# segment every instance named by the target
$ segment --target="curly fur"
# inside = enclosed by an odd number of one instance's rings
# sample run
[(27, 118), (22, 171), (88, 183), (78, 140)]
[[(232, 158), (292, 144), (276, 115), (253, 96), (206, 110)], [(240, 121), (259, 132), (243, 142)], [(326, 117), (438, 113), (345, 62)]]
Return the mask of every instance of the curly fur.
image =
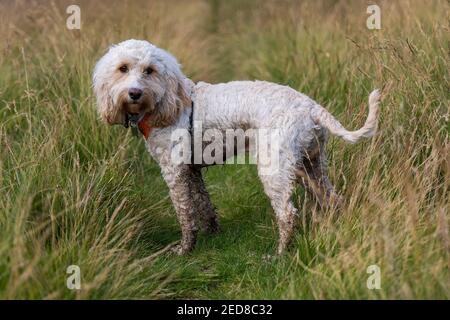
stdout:
[[(190, 129), (191, 101), (196, 105), (192, 116), (194, 121), (202, 121), (202, 130), (215, 129), (224, 133), (228, 129), (277, 129), (281, 132), (278, 170), (272, 174), (263, 174), (258, 164), (258, 174), (276, 215), (280, 235), (278, 253), (283, 252), (292, 236), (298, 211), (293, 205), (291, 197), (297, 182), (302, 183), (323, 205), (338, 204), (340, 200), (327, 176), (325, 146), (329, 132), (342, 138), (347, 142), (354, 143), (360, 139), (372, 136), (376, 132), (378, 104), (380, 97), (378, 89), (371, 93), (369, 99), (369, 115), (363, 127), (355, 131), (348, 131), (324, 108), (308, 97), (289, 87), (262, 81), (236, 81), (218, 84), (199, 83), (195, 84), (184, 76), (175, 58), (165, 51), (145, 41), (129, 40), (111, 47), (95, 66), (93, 80), (99, 114), (103, 120), (110, 124), (125, 124), (127, 112), (151, 115), (151, 125), (154, 129), (146, 141), (149, 152), (160, 165), (163, 177), (167, 183), (182, 231), (182, 240), (177, 253), (184, 254), (193, 249), (199, 226), (211, 232), (219, 231), (216, 214), (201, 176), (201, 168), (207, 164), (174, 163), (171, 159), (171, 153), (176, 144), (170, 137), (176, 129)], [(128, 96), (128, 90), (133, 87), (142, 89), (144, 95), (138, 103), (133, 103)], [(149, 76), (142, 71), (149, 66), (154, 70)], [(126, 64), (129, 71), (125, 74), (118, 69)]]

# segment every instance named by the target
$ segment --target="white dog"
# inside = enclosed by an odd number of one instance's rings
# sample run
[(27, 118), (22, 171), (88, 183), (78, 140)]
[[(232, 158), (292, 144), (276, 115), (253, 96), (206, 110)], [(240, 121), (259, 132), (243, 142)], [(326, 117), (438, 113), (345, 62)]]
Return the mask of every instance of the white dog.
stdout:
[(101, 118), (109, 124), (137, 125), (143, 134), (150, 153), (159, 164), (170, 193), (182, 230), (182, 240), (177, 250), (180, 255), (191, 251), (195, 244), (198, 225), (211, 232), (218, 231), (217, 217), (202, 179), (201, 168), (209, 163), (196, 163), (173, 161), (172, 152), (179, 142), (172, 138), (175, 130), (184, 129), (193, 134), (193, 123), (201, 123), (202, 130), (215, 129), (223, 133), (229, 129), (272, 129), (278, 131), (277, 170), (270, 174), (262, 174), (261, 167), (258, 163), (258, 173), (275, 212), (280, 234), (278, 253), (283, 252), (292, 237), (297, 211), (290, 199), (297, 182), (301, 182), (323, 204), (337, 203), (339, 199), (327, 177), (325, 147), (328, 131), (351, 143), (357, 142), (360, 138), (372, 136), (376, 131), (378, 106), (380, 95), (377, 89), (369, 95), (369, 114), (363, 127), (356, 131), (348, 131), (324, 108), (308, 97), (286, 86), (260, 81), (236, 81), (222, 84), (194, 83), (183, 74), (177, 61), (172, 55), (146, 41), (128, 40), (113, 46), (96, 64), (93, 77), (94, 89)]

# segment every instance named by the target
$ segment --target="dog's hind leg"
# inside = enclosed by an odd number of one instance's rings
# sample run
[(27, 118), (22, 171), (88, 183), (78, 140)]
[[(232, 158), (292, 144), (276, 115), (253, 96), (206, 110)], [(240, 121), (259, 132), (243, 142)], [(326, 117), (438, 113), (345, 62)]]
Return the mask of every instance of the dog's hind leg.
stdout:
[(261, 172), (258, 165), (258, 170), (259, 176), (263, 184), (266, 195), (269, 197), (272, 206), (275, 213), (279, 231), (279, 242), (277, 252), (279, 254), (283, 253), (289, 244), (291, 242), (295, 227), (296, 218), (298, 214), (298, 210), (295, 208), (291, 199), (295, 186), (294, 173), (289, 174), (290, 171), (294, 171), (282, 166), (280, 167), (277, 173), (266, 175)]
[(191, 192), (194, 203), (195, 208), (198, 212), (199, 222), (201, 228), (205, 231), (209, 233), (216, 233), (220, 231), (220, 228), (218, 223), (217, 214), (213, 205), (210, 199), (209, 194), (205, 186), (200, 167), (195, 167), (190, 171), (191, 177)]

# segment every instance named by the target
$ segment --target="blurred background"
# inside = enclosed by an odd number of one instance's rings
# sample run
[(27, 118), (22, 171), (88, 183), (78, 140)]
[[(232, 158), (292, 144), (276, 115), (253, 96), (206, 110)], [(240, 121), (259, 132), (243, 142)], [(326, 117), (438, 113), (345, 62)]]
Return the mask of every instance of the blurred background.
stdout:
[[(381, 10), (381, 30), (369, 30), (366, 25), (368, 1), (332, 0), (304, 1), (211, 0), (165, 1), (0, 1), (0, 298), (9, 299), (225, 298), (286, 299), (368, 299), (450, 298), (449, 178), (449, 6), (447, 1), (375, 1)], [(198, 246), (189, 257), (175, 257), (163, 249), (181, 236), (175, 215), (158, 167), (149, 157), (142, 141), (120, 126), (111, 128), (100, 122), (96, 113), (91, 81), (93, 67), (110, 45), (129, 38), (146, 39), (176, 55), (186, 75), (195, 81), (219, 82), (248, 79), (267, 80), (287, 85), (312, 97), (333, 113), (348, 128), (359, 128), (365, 120), (368, 93), (374, 88), (384, 88), (378, 135), (372, 139), (350, 147), (338, 139), (331, 139), (328, 150), (331, 178), (346, 200), (341, 211), (321, 209), (301, 188), (294, 194), (301, 213), (297, 235), (288, 254), (273, 260), (263, 258), (274, 252), (278, 235), (269, 203), (251, 165), (219, 166), (206, 171), (207, 185), (218, 211), (223, 232), (215, 237), (200, 234)], [(80, 8), (81, 30), (68, 30), (66, 7), (75, 4)], [(66, 286), (69, 265), (80, 266), (82, 288), (74, 291)], [(381, 271), (381, 289), (367, 289), (368, 266), (377, 265)]]

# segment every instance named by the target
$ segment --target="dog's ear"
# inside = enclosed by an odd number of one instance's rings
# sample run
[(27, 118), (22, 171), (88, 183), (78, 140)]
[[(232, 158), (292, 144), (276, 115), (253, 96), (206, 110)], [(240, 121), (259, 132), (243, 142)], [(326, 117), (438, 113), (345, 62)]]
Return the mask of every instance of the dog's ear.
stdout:
[(164, 96), (158, 104), (156, 110), (156, 114), (154, 118), (154, 125), (158, 127), (163, 127), (171, 125), (176, 121), (183, 110), (191, 106), (191, 100), (188, 87), (188, 83), (182, 74), (178, 75), (174, 73), (166, 75), (165, 79), (167, 87)]
[(111, 120), (112, 102), (109, 96), (105, 87), (105, 85), (94, 85), (94, 92), (96, 96), (97, 108), (99, 114), (102, 120), (110, 124), (111, 124)]
[(109, 94), (109, 90), (107, 84), (104, 80), (103, 82), (98, 70), (94, 71), (93, 81), (94, 85), (93, 84), (94, 93), (96, 97), (97, 105), (97, 109), (100, 116), (102, 120), (111, 125), (116, 124), (123, 124), (124, 120), (123, 115), (118, 109), (114, 107), (112, 99)]

